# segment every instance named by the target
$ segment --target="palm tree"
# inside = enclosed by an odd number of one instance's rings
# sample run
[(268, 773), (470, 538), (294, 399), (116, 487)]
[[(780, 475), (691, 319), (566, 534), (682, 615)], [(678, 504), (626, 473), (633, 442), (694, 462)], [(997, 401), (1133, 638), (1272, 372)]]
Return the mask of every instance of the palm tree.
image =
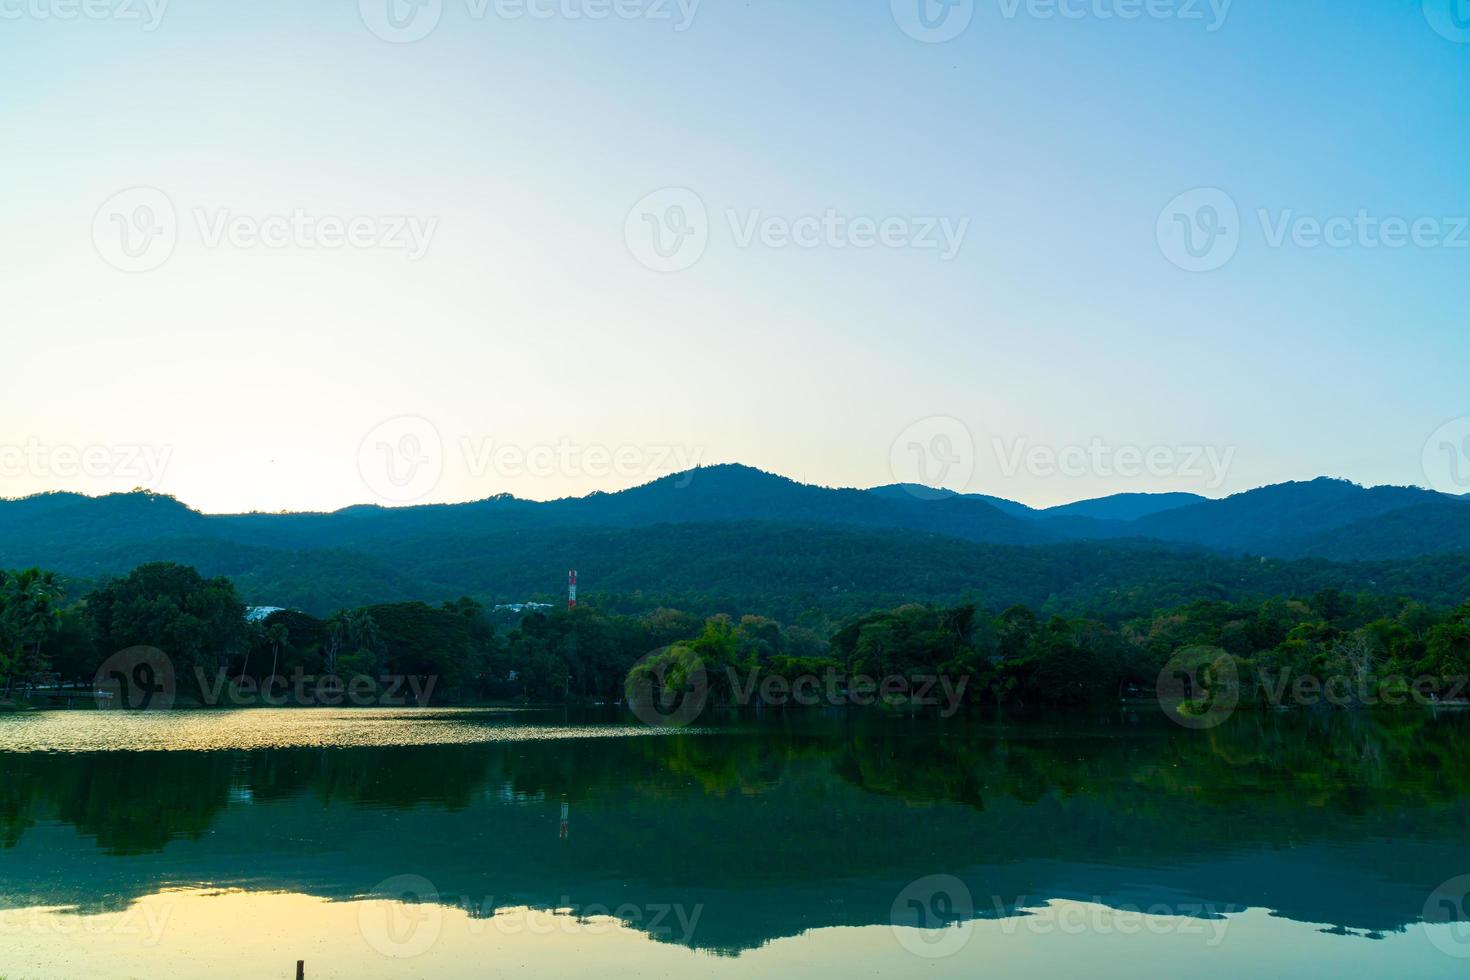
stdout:
[(329, 617), (326, 623), (327, 641), (325, 653), (326, 669), (329, 675), (336, 675), (338, 657), (347, 640), (348, 630), (348, 613), (343, 610), (338, 610)]
[(15, 663), (9, 677), (7, 690), (13, 691), (16, 679), (32, 679), (47, 669), (48, 664), (44, 655), (44, 643), (54, 635), (59, 624), (63, 591), (54, 573), (33, 568), (7, 575), (0, 572), (0, 636), (14, 650), (10, 658)]
[(248, 662), (251, 650), (258, 643), (263, 641), (265, 637), (265, 631), (262, 623), (258, 621), (248, 621), (246, 628), (246, 637), (243, 646), (244, 650), (239, 678), (243, 679), (248, 671)]
[(277, 622), (269, 627), (267, 636), (272, 648), (273, 657), (270, 677), (274, 678), (276, 674), (280, 648), (289, 640), (289, 631), (285, 624)]
[(380, 652), (383, 637), (375, 620), (367, 611), (358, 609), (348, 615), (348, 633), (351, 646), (357, 651)]
[(325, 654), (327, 673), (336, 675), (341, 654), (353, 655), (366, 652), (375, 654), (381, 651), (382, 637), (378, 625), (370, 613), (362, 609), (350, 610), (337, 610), (327, 621), (327, 641)]

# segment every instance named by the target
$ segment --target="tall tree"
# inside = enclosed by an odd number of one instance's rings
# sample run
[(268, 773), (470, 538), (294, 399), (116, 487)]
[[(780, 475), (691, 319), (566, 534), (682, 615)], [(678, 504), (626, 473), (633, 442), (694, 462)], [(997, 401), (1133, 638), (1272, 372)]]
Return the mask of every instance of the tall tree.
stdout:
[(140, 567), (124, 578), (111, 580), (87, 598), (87, 609), (95, 624), (99, 648), (104, 655), (134, 646), (156, 647), (172, 658), (180, 689), (199, 693), (198, 683), (228, 664), (247, 641), (244, 607), (228, 578), (204, 579), (194, 568), (168, 563), (154, 563)]
[(50, 669), (46, 645), (58, 634), (63, 593), (54, 573), (32, 568), (23, 571), (0, 574), (0, 643), (5, 644), (7, 672), (6, 691), (12, 693), (17, 683), (32, 684)]

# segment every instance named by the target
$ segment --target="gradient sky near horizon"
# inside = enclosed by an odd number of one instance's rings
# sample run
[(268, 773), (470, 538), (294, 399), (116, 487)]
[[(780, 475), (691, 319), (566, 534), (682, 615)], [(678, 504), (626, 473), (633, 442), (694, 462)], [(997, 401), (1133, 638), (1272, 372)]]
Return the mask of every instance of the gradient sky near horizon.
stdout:
[[(505, 492), (541, 499), (633, 486), (693, 463), (742, 462), (813, 483), (866, 486), (919, 479), (1044, 505), (1120, 491), (1187, 490), (1215, 495), (1315, 475), (1453, 489), (1424, 457), (1469, 452), (1470, 274), (1470, 5), (1457, 0), (1062, 0), (971, 0), (949, 12), (969, 25), (941, 44), (914, 27), (912, 0), (616, 0), (628, 17), (589, 18), (612, 0), (530, 0), (550, 16), (511, 17), (519, 0), (395, 2), (399, 22), (434, 28), (413, 43), (382, 37), (386, 1), (97, 0), (72, 20), (81, 0), (0, 0), (0, 311), (7, 371), (0, 398), (0, 497), (62, 488), (96, 494), (146, 484), (206, 511), (329, 509), (361, 502), (453, 502)], [(752, 217), (788, 222), (831, 212), (849, 219), (967, 222), (960, 250), (741, 242)], [(402, 248), (211, 242), (210, 229), (225, 217), (250, 225), (298, 212), (312, 219), (411, 218), (433, 231), (421, 258)], [(1197, 272), (1168, 236), (1171, 201), (1216, 188), (1239, 210), (1221, 266)], [(703, 254), (679, 272), (648, 269), (643, 201), (669, 221), (670, 188), (690, 191), (703, 208)], [(155, 268), (123, 272), (115, 238), (135, 216), (140, 186), (166, 195), (177, 244)], [(1422, 242), (1378, 248), (1356, 228), (1343, 248), (1271, 236), (1281, 220), (1352, 218), (1421, 222)], [(1125, 474), (1087, 449), (1159, 454), (1155, 473)], [(1191, 235), (1217, 223), (1189, 197)], [(1086, 464), (1048, 468), (1047, 453)]]

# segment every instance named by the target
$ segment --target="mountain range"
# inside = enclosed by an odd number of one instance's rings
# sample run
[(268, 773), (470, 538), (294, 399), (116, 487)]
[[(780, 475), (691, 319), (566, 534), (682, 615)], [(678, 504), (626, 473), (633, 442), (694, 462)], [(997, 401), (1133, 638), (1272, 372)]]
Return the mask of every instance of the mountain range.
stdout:
[[(1407, 562), (1436, 562), (1435, 597), (1453, 599), (1462, 566), (1470, 567), (1470, 500), (1414, 487), (1366, 487), (1328, 478), (1264, 487), (1215, 501), (1190, 494), (1122, 494), (1040, 510), (999, 498), (898, 484), (866, 490), (811, 486), (740, 465), (702, 467), (623, 491), (540, 503), (502, 495), (472, 503), (395, 508), (357, 506), (330, 513), (205, 515), (170, 497), (143, 492), (96, 497), (56, 493), (0, 502), (0, 567), (39, 565), (91, 582), (153, 560), (178, 560), (237, 578), (249, 599), (314, 609), (357, 602), (472, 595), (489, 601), (555, 594), (570, 566), (583, 570), (584, 589), (729, 599), (764, 584), (827, 605), (825, 593), (857, 591), (873, 600), (938, 599), (979, 592), (1043, 604), (1071, 595), (1080, 604), (1157, 583), (1169, 566), (1210, 567), (1237, 584), (1260, 579), (1263, 569), (1298, 568), (1311, 578), (1330, 566), (1341, 583), (1371, 589)], [(1208, 583), (1180, 570), (1178, 582), (1197, 592)]]

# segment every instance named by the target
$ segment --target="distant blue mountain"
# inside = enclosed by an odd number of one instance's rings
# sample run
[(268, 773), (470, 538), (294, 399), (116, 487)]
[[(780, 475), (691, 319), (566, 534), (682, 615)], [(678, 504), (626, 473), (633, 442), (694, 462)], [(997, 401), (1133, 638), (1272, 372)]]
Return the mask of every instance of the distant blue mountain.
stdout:
[[(457, 582), (476, 581), (481, 566), (500, 570), (514, 555), (573, 560), (584, 539), (633, 550), (604, 556), (640, 567), (648, 551), (676, 538), (670, 527), (704, 528), (695, 537), (713, 541), (715, 526), (753, 527), (763, 560), (831, 560), (831, 555), (780, 554), (781, 541), (840, 541), (846, 561), (864, 562), (864, 534), (884, 534), (881, 548), (874, 537), (868, 561), (908, 541), (903, 574), (893, 594), (932, 594), (948, 573), (916, 556), (950, 554), (939, 542), (1034, 547), (1125, 539), (1124, 548), (1167, 546), (1171, 550), (1346, 561), (1411, 559), (1421, 555), (1470, 552), (1470, 501), (1415, 488), (1366, 488), (1332, 478), (1266, 487), (1214, 501), (1187, 494), (1123, 494), (1040, 511), (999, 498), (898, 485), (866, 490), (818, 487), (739, 465), (702, 467), (625, 491), (541, 503), (502, 496), (465, 504), (394, 508), (358, 506), (331, 513), (204, 515), (167, 496), (139, 492), (91, 498), (69, 493), (0, 502), (0, 567), (41, 564), (80, 578), (114, 574), (147, 560), (190, 560), (221, 574), (254, 575), (272, 582), (290, 582), (329, 567), (336, 578), (312, 593), (349, 600), (410, 595), (426, 581), (449, 593)], [(718, 559), (728, 568), (750, 558), (738, 550), (721, 556), (686, 554), (691, 581)], [(592, 531), (639, 530), (623, 539)], [(1045, 573), (1065, 579), (1065, 566)], [(1012, 574), (1023, 574), (1012, 556)]]
[(1275, 552), (1285, 557), (1318, 557), (1341, 561), (1366, 561), (1402, 559), (1423, 555), (1470, 552), (1470, 500), (1460, 497), (1442, 497), (1341, 526), (1288, 539), (1276, 546)]
[(926, 487), (920, 484), (903, 483), (876, 487), (866, 492), (882, 498), (906, 502), (963, 499), (983, 502), (1013, 517), (1035, 518), (1042, 513), (1026, 505), (1003, 498), (981, 494), (959, 494), (948, 489)]
[(1131, 521), (1156, 513), (1194, 504), (1207, 502), (1209, 498), (1190, 493), (1124, 493), (1040, 509), (1000, 497), (982, 494), (958, 494), (953, 491), (926, 487), (918, 484), (895, 484), (874, 488), (867, 492), (889, 499), (931, 501), (959, 498), (984, 502), (1011, 516), (1038, 519), (1073, 517), (1102, 521)]
[(1406, 487), (1365, 487), (1343, 480), (1322, 478), (1308, 482), (1295, 482), (1260, 488), (1224, 498), (1147, 515), (1131, 523), (1140, 536), (1197, 544), (1216, 550), (1273, 554), (1298, 550), (1304, 537), (1358, 526), (1360, 534), (1375, 520), (1400, 510), (1452, 498), (1428, 490)]
[(1171, 493), (1124, 493), (1047, 508), (1039, 513), (1048, 517), (1081, 517), (1097, 520), (1120, 521), (1133, 521), (1150, 515), (1190, 505), (1208, 503), (1208, 498), (1192, 493), (1175, 492)]

